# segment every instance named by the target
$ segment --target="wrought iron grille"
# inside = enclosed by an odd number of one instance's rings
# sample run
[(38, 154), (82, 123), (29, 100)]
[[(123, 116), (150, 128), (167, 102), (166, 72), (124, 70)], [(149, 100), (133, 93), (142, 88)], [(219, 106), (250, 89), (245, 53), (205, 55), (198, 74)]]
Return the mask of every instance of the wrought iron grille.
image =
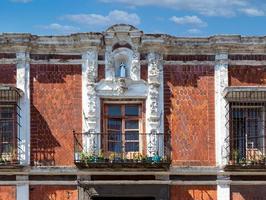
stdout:
[(266, 92), (262, 91), (239, 91), (235, 92), (232, 92), (226, 96), (228, 97), (227, 114), (226, 116), (228, 120), (227, 124), (229, 135), (225, 142), (226, 142), (226, 147), (228, 159), (228, 166), (233, 166), (251, 168), (260, 168), (266, 166), (266, 140), (265, 129), (266, 107)]
[[(165, 169), (169, 167), (171, 161), (170, 140), (170, 133), (138, 133), (138, 135), (131, 135), (125, 136), (112, 133), (94, 133), (90, 132), (80, 133), (76, 133), (75, 131), (73, 132), (74, 138), (74, 161), (76, 165), (80, 167), (103, 168), (111, 168), (115, 167), (128, 168), (163, 168)], [(121, 142), (122, 137), (127, 137), (126, 143)]]
[(22, 141), (20, 140), (21, 124), (20, 126), (21, 118), (21, 109), (19, 105), (20, 101), (21, 91), (15, 87), (9, 86), (5, 86), (1, 85), (0, 88), (0, 168), (2, 167), (18, 165), (20, 163), (19, 158), (19, 152), (22, 152), (21, 145), (20, 145)]

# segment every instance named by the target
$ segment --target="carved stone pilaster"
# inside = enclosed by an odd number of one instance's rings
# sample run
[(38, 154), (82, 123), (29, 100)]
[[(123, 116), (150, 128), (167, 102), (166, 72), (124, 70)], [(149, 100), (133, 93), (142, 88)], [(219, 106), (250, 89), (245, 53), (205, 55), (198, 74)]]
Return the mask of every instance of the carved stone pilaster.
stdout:
[(132, 59), (131, 68), (130, 72), (130, 76), (132, 80), (136, 81), (140, 79), (140, 55), (136, 50), (133, 52)]
[(105, 58), (105, 79), (108, 80), (113, 80), (115, 77), (114, 60), (114, 58), (112, 52), (112, 48), (113, 47), (110, 46), (106, 47)]
[(150, 124), (151, 130), (158, 132), (159, 120), (158, 104), (159, 100), (159, 88), (161, 84), (160, 81), (160, 75), (161, 59), (160, 55), (155, 53), (150, 53), (148, 56), (148, 80), (149, 90), (148, 94), (149, 108), (149, 116), (148, 120)]
[(95, 130), (96, 126), (96, 98), (95, 84), (97, 76), (97, 52), (93, 50), (87, 52), (87, 61), (88, 65), (87, 70), (87, 81), (88, 79), (87, 86), (87, 91), (88, 103), (88, 107), (87, 120), (88, 130), (91, 131)]
[(97, 120), (97, 111), (96, 107), (97, 101), (96, 87), (97, 73), (98, 71), (97, 66), (97, 62), (98, 58), (97, 51), (93, 49), (91, 49), (83, 54), (83, 61), (82, 80), (83, 80), (82, 84), (83, 90), (82, 88), (83, 96), (82, 100), (83, 102), (83, 111), (84, 115), (83, 126), (83, 131), (87, 133), (85, 134), (84, 135), (84, 150), (90, 152), (96, 152), (98, 148), (97, 143), (98, 145), (98, 139), (96, 134)]
[(148, 91), (147, 104), (147, 108), (146, 112), (147, 112), (148, 133), (147, 139), (148, 155), (153, 156), (157, 154), (163, 155), (159, 148), (161, 144), (158, 143), (162, 140), (158, 137), (162, 137), (158, 134), (160, 131), (160, 122), (159, 101), (160, 89), (161, 85), (162, 85), (160, 80), (161, 76), (160, 77), (160, 72), (162, 65), (162, 59), (160, 55), (156, 53), (150, 53), (148, 56)]

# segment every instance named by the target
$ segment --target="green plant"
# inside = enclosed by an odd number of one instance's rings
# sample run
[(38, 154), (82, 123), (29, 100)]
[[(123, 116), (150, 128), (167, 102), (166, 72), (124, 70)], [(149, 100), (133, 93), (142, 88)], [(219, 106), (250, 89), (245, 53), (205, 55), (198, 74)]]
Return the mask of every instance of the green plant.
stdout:
[(143, 157), (141, 153), (137, 152), (133, 154), (133, 160), (139, 162), (137, 161), (141, 161)]
[(110, 161), (114, 161), (115, 159), (115, 153), (113, 151), (111, 154), (110, 152), (109, 159)]
[(232, 155), (232, 159), (237, 163), (239, 163), (239, 151), (237, 150), (233, 150)]

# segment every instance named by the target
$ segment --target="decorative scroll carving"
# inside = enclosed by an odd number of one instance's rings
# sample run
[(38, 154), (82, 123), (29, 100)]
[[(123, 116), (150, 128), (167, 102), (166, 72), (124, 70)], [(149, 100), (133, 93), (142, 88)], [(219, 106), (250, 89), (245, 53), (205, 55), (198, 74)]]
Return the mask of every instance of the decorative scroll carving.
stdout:
[(140, 72), (140, 54), (138, 52), (134, 51), (133, 53), (131, 67), (130, 76), (132, 80), (139, 80)]
[(148, 56), (148, 93), (147, 104), (147, 108), (148, 126), (150, 134), (148, 136), (146, 140), (150, 142), (147, 144), (148, 148), (148, 155), (153, 156), (161, 153), (159, 149), (160, 144), (158, 143), (159, 139), (159, 134), (158, 136), (160, 126), (160, 122), (159, 103), (159, 95), (161, 83), (160, 82), (160, 77), (161, 59), (160, 55), (155, 53), (150, 53)]
[(96, 126), (96, 96), (95, 83), (97, 76), (97, 52), (92, 50), (87, 52), (87, 64), (88, 62), (87, 71), (87, 81), (88, 79), (87, 86), (88, 105), (88, 111), (87, 116), (88, 116), (87, 120), (88, 130), (95, 130)]
[(111, 80), (115, 78), (115, 73), (114, 60), (114, 56), (113, 56), (111, 47), (107, 47), (106, 49), (105, 58), (105, 73), (106, 77), (104, 77), (108, 80)]

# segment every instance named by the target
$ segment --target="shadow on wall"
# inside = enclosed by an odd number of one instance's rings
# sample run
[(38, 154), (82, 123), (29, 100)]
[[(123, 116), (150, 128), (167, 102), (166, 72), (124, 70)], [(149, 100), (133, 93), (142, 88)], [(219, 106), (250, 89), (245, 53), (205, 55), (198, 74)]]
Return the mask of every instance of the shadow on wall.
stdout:
[(31, 164), (35, 166), (51, 166), (55, 165), (55, 149), (56, 147), (60, 147), (60, 143), (57, 140), (53, 135), (46, 121), (40, 113), (36, 108), (36, 107), (32, 105), (31, 108), (31, 124), (33, 124), (31, 131)]
[(235, 200), (265, 200), (266, 198), (266, 189), (265, 191), (266, 185), (250, 185), (240, 186), (234, 185), (232, 186), (231, 187), (231, 195), (230, 199)]
[(165, 130), (171, 129), (173, 153), (172, 163), (176, 165), (212, 165), (214, 162), (214, 155), (211, 154), (212, 150), (214, 153), (214, 145), (212, 140), (214, 136), (214, 66), (166, 66), (164, 71), (165, 75), (164, 95), (165, 105)]
[(217, 199), (216, 192), (216, 187), (212, 186), (174, 186), (171, 191), (171, 200), (215, 200)]
[(76, 187), (72, 186), (31, 186), (30, 189), (30, 200), (62, 200), (60, 199), (69, 200), (76, 200), (78, 197), (77, 191)]
[(236, 86), (240, 86), (240, 85), (244, 86), (255, 85), (265, 85), (266, 83), (266, 66), (261, 67), (247, 66), (230, 66), (229, 69), (229, 85)]
[(30, 79), (31, 99), (31, 161), (31, 165), (42, 165), (47, 166), (60, 165), (64, 166), (69, 165), (73, 165), (74, 150), (73, 143), (73, 137), (72, 130), (81, 131), (82, 124), (81, 83), (81, 65), (31, 65), (31, 75)]

